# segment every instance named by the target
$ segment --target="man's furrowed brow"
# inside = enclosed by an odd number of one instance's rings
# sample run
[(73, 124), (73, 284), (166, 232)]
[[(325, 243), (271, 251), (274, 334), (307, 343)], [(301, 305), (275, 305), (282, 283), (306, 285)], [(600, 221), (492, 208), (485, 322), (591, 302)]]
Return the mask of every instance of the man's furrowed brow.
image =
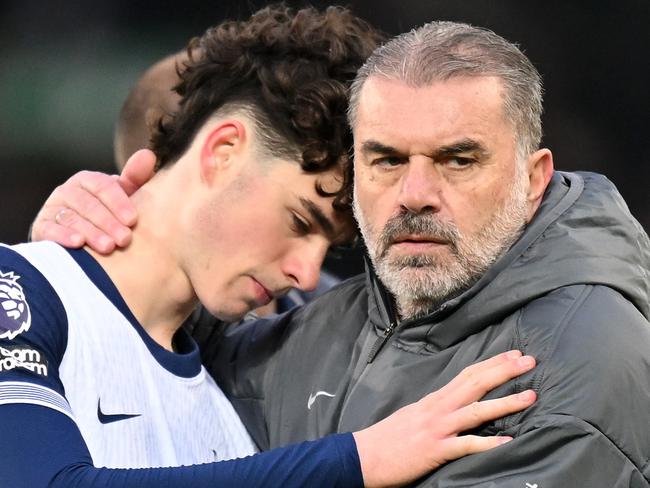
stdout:
[(482, 157), (488, 154), (487, 149), (479, 142), (473, 139), (463, 139), (451, 144), (442, 146), (436, 149), (434, 157), (436, 159), (464, 153), (472, 153)]
[(335, 236), (335, 228), (333, 223), (327, 217), (319, 207), (311, 200), (307, 198), (301, 197), (299, 199), (304, 208), (309, 212), (312, 217), (318, 224), (323, 230), (330, 240), (334, 240)]
[(361, 152), (365, 154), (373, 153), (376, 154), (394, 154), (398, 153), (397, 149), (391, 146), (386, 145), (379, 142), (371, 139), (366, 141), (362, 143), (361, 148)]

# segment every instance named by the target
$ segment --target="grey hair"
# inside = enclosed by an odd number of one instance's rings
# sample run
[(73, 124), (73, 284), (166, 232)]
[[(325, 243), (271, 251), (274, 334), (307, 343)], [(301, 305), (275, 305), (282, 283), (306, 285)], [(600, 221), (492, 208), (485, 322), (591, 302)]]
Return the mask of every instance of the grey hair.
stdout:
[(538, 150), (542, 135), (541, 118), (543, 110), (542, 103), (543, 93), (541, 76), (535, 67), (516, 45), (502, 38), (490, 30), (456, 22), (438, 21), (429, 23), (394, 38), (375, 50), (358, 72), (351, 89), (348, 117), (351, 128), (355, 127), (360, 96), (364, 84), (368, 78), (375, 76), (403, 82), (410, 86), (419, 87), (438, 81), (445, 81), (456, 76), (495, 76), (501, 80), (503, 87), (503, 104), (505, 117), (512, 124), (515, 134), (519, 156), (524, 157)]

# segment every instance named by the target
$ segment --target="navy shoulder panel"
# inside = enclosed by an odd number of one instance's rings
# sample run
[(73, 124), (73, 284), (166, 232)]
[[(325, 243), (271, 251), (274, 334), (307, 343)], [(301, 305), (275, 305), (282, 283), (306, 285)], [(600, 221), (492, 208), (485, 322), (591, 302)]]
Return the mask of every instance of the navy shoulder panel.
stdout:
[(58, 368), (65, 352), (67, 341), (67, 317), (63, 304), (55, 291), (43, 275), (25, 258), (9, 247), (0, 246), (0, 382), (19, 382), (33, 383), (50, 388), (62, 395), (63, 389), (58, 376)]

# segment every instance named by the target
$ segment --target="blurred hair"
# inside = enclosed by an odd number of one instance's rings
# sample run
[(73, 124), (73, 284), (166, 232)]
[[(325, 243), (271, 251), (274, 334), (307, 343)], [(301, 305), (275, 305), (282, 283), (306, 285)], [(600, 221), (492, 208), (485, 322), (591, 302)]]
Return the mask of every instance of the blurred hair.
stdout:
[(139, 149), (149, 146), (152, 133), (156, 125), (161, 118), (168, 117), (177, 110), (180, 97), (173, 89), (179, 81), (177, 70), (180, 64), (187, 59), (187, 54), (183, 51), (164, 58), (153, 65), (141, 76), (132, 88), (123, 104), (116, 124), (114, 136), (114, 156), (117, 167), (121, 170), (130, 156)]
[(539, 73), (526, 56), (513, 44), (489, 30), (460, 23), (442, 21), (429, 23), (392, 39), (373, 53), (360, 70), (352, 86), (349, 113), (350, 124), (354, 127), (361, 92), (365, 81), (370, 77), (374, 76), (401, 81), (411, 86), (419, 87), (459, 76), (496, 76), (502, 81), (504, 115), (515, 131), (518, 153), (521, 158), (537, 150), (542, 136), (541, 120), (542, 110), (542, 82)]
[(317, 183), (317, 191), (324, 196), (335, 196), (334, 209), (349, 211), (351, 191), (351, 175), (350, 152), (352, 138), (346, 117), (350, 85), (358, 69), (373, 50), (381, 38), (376, 30), (343, 7), (330, 7), (321, 12), (311, 7), (295, 11), (281, 4), (262, 9), (245, 21), (226, 21), (208, 30), (202, 37), (193, 39), (188, 46), (188, 60), (178, 74), (180, 81), (174, 89), (181, 97), (178, 110), (173, 116), (161, 120), (152, 138), (152, 148), (157, 155), (159, 168), (172, 163), (187, 150), (195, 134), (208, 118), (220, 110), (236, 110), (245, 112), (253, 121), (261, 150), (274, 157), (298, 161), (305, 172), (318, 173), (338, 168), (344, 179), (341, 189), (334, 193), (326, 193)]

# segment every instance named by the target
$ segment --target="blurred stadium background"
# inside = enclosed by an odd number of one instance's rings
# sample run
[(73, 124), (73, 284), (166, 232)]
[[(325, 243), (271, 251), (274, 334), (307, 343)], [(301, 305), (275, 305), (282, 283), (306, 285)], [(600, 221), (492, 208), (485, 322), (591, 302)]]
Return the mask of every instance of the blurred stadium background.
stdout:
[[(80, 169), (113, 171), (112, 154), (113, 123), (130, 86), (148, 66), (158, 59), (183, 47), (188, 39), (225, 18), (242, 18), (270, 2), (230, 0), (185, 0), (181, 2), (117, 0), (72, 1), (0, 0), (0, 193), (2, 197), (0, 216), (0, 242), (13, 243), (25, 240), (33, 216), (52, 189)], [(546, 103), (544, 144), (553, 150), (558, 169), (598, 171), (605, 174), (618, 186), (637, 219), (650, 231), (650, 156), (647, 148), (650, 105), (649, 93), (650, 1), (644, 0), (594, 1), (590, 2), (497, 0), (354, 0), (345, 4), (389, 34), (402, 32), (427, 21), (437, 19), (464, 21), (489, 28), (520, 45), (537, 66), (545, 79)], [(344, 262), (334, 266), (344, 276), (358, 269), (357, 265)], [(321, 7), (334, 2), (314, 1), (310, 4)], [(295, 8), (305, 2), (287, 2)]]

